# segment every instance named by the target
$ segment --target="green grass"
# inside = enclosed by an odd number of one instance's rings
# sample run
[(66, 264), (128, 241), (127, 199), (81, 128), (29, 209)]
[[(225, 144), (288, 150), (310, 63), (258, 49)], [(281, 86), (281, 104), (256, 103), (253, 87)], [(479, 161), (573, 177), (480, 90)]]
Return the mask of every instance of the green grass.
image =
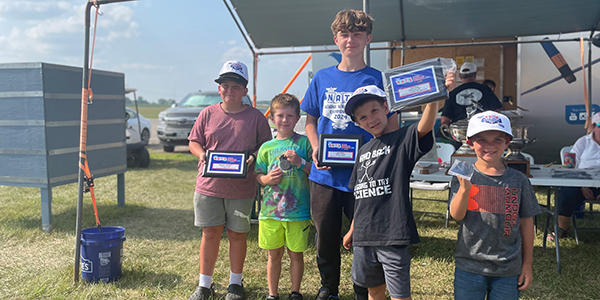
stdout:
[[(116, 176), (100, 178), (95, 181), (99, 213), (103, 226), (125, 226), (127, 239), (124, 243), (123, 277), (114, 283), (94, 284), (83, 282), (73, 286), (74, 235), (77, 193), (76, 183), (53, 188), (53, 233), (47, 234), (41, 231), (39, 189), (5, 186), (0, 186), (0, 299), (187, 299), (198, 283), (200, 230), (193, 225), (192, 200), (197, 172), (197, 161), (190, 153), (151, 153), (152, 161), (149, 169), (130, 169), (126, 174), (126, 207), (117, 207)], [(536, 235), (534, 254), (534, 281), (532, 287), (523, 293), (522, 299), (600, 299), (600, 278), (599, 233), (581, 232), (581, 245), (576, 245), (574, 239), (564, 239), (561, 244), (563, 275), (556, 274), (554, 245), (550, 243), (545, 251), (541, 247), (542, 233)], [(415, 214), (422, 242), (413, 246), (411, 271), (413, 299), (453, 299), (453, 255), (458, 225), (452, 220), (449, 228), (444, 228), (443, 216)], [(252, 231), (248, 235), (248, 250), (244, 274), (244, 283), (250, 299), (264, 299), (267, 292), (266, 269), (267, 253), (257, 246), (257, 226), (253, 225)], [(305, 254), (306, 266), (302, 289), (307, 300), (315, 297), (320, 281), (316, 265), (314, 243)], [(226, 237), (222, 238), (214, 279), (218, 298), (223, 300), (228, 281), (229, 272)], [(351, 253), (343, 249), (342, 266), (341, 299), (348, 300), (353, 297), (350, 275)], [(279, 290), (285, 300), (289, 289), (289, 261), (286, 257)], [(95, 226), (90, 197), (86, 194), (84, 209), (84, 228)], [(415, 201), (415, 209), (445, 211), (445, 204), (421, 201)], [(442, 199), (448, 194), (416, 192), (420, 196), (436, 196)], [(540, 199), (546, 194), (543, 189), (537, 192)], [(541, 217), (538, 222), (542, 227), (545, 221)]]
[[(138, 109), (140, 114), (145, 117), (149, 119), (157, 119), (160, 112), (170, 107), (171, 106), (146, 106), (138, 105)], [(131, 108), (131, 109), (135, 110), (135, 105), (127, 105), (127, 107)]]

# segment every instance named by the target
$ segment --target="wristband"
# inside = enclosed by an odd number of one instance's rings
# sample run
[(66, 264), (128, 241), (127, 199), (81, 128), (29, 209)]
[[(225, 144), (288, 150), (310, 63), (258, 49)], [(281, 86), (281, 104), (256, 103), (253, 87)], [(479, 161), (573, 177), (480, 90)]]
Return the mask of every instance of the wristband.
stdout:
[(302, 159), (301, 165), (299, 169), (302, 170), (303, 170), (306, 164), (306, 160), (304, 159)]

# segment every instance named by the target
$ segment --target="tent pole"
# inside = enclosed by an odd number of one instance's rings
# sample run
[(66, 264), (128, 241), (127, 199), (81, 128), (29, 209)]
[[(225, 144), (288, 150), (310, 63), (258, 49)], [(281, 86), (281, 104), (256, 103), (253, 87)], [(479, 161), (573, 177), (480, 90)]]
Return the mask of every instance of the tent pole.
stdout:
[[(370, 44), (367, 44), (365, 48), (364, 55), (364, 59), (367, 66), (371, 66), (370, 47), (371, 49)], [(368, 0), (363, 0), (363, 10), (366, 14), (370, 14), (370, 1)]]

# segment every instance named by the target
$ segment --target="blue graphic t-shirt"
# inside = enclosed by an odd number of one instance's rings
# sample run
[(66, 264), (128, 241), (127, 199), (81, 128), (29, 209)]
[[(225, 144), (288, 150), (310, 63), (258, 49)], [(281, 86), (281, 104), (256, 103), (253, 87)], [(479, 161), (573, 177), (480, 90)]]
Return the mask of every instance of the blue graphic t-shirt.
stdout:
[[(364, 136), (363, 144), (368, 142), (372, 138), (371, 134), (356, 125), (343, 110), (349, 98), (357, 88), (368, 85), (375, 85), (382, 89), (382, 73), (374, 68), (368, 67), (352, 72), (340, 71), (335, 65), (318, 71), (312, 80), (301, 105), (302, 110), (314, 117), (319, 118), (317, 129), (319, 136), (323, 133), (330, 134), (360, 134)], [(353, 192), (348, 188), (348, 184), (353, 168), (333, 168), (329, 170), (317, 170), (313, 163), (309, 179), (317, 183), (329, 186), (345, 192)]]

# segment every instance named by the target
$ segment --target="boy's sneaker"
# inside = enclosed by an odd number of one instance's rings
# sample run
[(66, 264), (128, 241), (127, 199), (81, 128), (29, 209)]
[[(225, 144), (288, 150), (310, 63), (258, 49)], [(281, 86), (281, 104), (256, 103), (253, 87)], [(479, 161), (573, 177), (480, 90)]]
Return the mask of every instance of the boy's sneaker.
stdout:
[(245, 300), (245, 294), (244, 290), (243, 285), (234, 284), (230, 284), (227, 289), (227, 294), (225, 298), (227, 300)]
[(268, 295), (270, 296), (267, 296), (266, 300), (280, 300), (279, 296), (274, 296)]
[(190, 300), (207, 300), (211, 298), (214, 294), (213, 284), (210, 288), (209, 288), (198, 286), (197, 285), (195, 292), (187, 299)]
[(297, 292), (292, 292), (289, 296), (289, 300), (303, 300), (303, 298), (302, 294), (301, 294)]
[(330, 296), (330, 291), (329, 289), (325, 287), (321, 287), (319, 290), (316, 300), (328, 300)]

